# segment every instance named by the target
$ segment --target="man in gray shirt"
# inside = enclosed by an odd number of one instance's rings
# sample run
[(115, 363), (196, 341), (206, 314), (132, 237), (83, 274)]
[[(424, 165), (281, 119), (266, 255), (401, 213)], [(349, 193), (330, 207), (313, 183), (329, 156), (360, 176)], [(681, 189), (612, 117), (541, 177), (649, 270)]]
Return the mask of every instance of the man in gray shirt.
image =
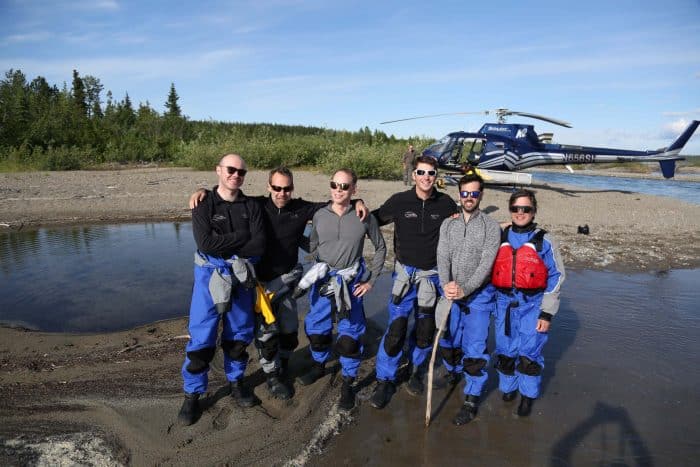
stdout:
[[(361, 221), (349, 204), (356, 191), (357, 176), (351, 169), (340, 169), (333, 176), (330, 183), (332, 201), (314, 215), (309, 249), (317, 262), (300, 281), (299, 288), (311, 287), (310, 302), (311, 307), (305, 319), (305, 331), (308, 337), (314, 364), (310, 371), (296, 379), (301, 385), (311, 385), (325, 374), (325, 362), (329, 359), (332, 340), (333, 314), (337, 317), (338, 326), (335, 346), (342, 369), (343, 381), (339, 405), (341, 409), (350, 410), (356, 405), (353, 383), (360, 365), (363, 349), (361, 338), (365, 331), (365, 318), (362, 298), (372, 287), (382, 269), (386, 253), (386, 246), (375, 217), (371, 215)], [(362, 256), (365, 235), (373, 242), (375, 251), (368, 272)]]
[(470, 171), (459, 180), (459, 193), (462, 213), (458, 218), (449, 218), (442, 222), (437, 251), (438, 274), (445, 298), (452, 300), (448, 327), (444, 336), (440, 341), (440, 349), (448, 380), (455, 384), (463, 374), (466, 382), (464, 389), (465, 402), (453, 421), (456, 425), (462, 425), (472, 420), (476, 415), (479, 398), (487, 378), (486, 369), (489, 357), (486, 350), (490, 315), (495, 306), (494, 296), (495, 289), (490, 284), (490, 274), (500, 242), (500, 229), (498, 223), (478, 209), (483, 195), (483, 178)]

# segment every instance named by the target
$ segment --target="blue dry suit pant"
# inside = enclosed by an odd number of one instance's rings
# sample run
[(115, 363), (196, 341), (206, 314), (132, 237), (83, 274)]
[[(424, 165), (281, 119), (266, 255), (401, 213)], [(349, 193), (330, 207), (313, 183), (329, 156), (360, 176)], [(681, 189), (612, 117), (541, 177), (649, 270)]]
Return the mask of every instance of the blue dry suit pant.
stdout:
[(494, 310), (494, 290), (490, 285), (470, 295), (466, 300), (454, 301), (451, 308), (448, 326), (439, 342), (439, 349), (443, 364), (448, 372), (462, 373), (465, 378), (464, 395), (480, 396), (488, 377), (487, 368), (490, 357), (487, 351), (487, 343), (490, 321), (490, 317)]
[(541, 376), (544, 365), (542, 350), (548, 339), (548, 334), (537, 332), (536, 327), (540, 312), (540, 306), (542, 299), (542, 293), (534, 295), (525, 295), (519, 292), (512, 294), (498, 291), (496, 295), (496, 314), (495, 325), (497, 368), (499, 376), (499, 389), (505, 393), (517, 390), (524, 396), (532, 398), (537, 398), (540, 392)]
[(194, 265), (194, 283), (189, 318), (189, 329), (190, 339), (186, 347), (186, 356), (182, 369), (185, 393), (203, 393), (207, 391), (209, 364), (215, 355), (218, 328), (220, 320), (223, 320), (223, 329), (221, 339), (224, 361), (224, 369), (227, 380), (235, 381), (243, 377), (248, 360), (247, 347), (253, 339), (254, 329), (254, 312), (255, 288), (250, 289), (240, 285), (234, 287), (231, 293), (230, 307), (226, 313), (218, 314), (209, 289), (210, 278), (217, 268), (221, 274), (231, 275), (230, 265), (213, 257), (206, 257), (210, 262), (215, 263), (216, 267)]
[[(337, 337), (335, 344), (342, 370), (342, 376), (356, 377), (361, 361), (361, 357), (364, 349), (361, 341), (366, 329), (366, 321), (362, 298), (354, 296), (352, 292), (354, 285), (359, 283), (365, 271), (364, 262), (361, 261), (357, 274), (347, 285), (350, 292), (350, 308), (344, 313), (338, 313)], [(310, 309), (305, 318), (305, 332), (309, 339), (312, 358), (319, 363), (324, 363), (329, 360), (331, 352), (333, 321), (333, 314), (338, 312), (335, 296), (322, 296), (319, 291), (327, 280), (343, 280), (332, 270), (327, 277), (314, 283), (310, 292)]]
[[(395, 381), (397, 371), (404, 353), (404, 347), (410, 314), (416, 309), (414, 326), (409, 336), (407, 352), (409, 360), (415, 367), (419, 367), (428, 359), (431, 352), (436, 327), (435, 323), (434, 306), (427, 312), (419, 311), (417, 305), (417, 284), (412, 283), (399, 303), (395, 304), (390, 296), (388, 305), (389, 317), (388, 327), (381, 340), (376, 359), (376, 379), (382, 381)], [(428, 278), (434, 285), (438, 296), (443, 293), (439, 283), (439, 277), (436, 273)], [(419, 269), (408, 266), (404, 266), (408, 274), (411, 275)], [(396, 271), (391, 277), (396, 280)]]

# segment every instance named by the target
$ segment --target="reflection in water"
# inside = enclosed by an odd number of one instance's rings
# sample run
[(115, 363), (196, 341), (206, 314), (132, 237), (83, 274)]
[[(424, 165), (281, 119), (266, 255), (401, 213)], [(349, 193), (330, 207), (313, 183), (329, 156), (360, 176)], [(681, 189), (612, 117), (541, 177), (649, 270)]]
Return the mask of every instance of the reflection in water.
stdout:
[(188, 311), (192, 279), (192, 256), (194, 249), (190, 223), (149, 223), (148, 224), (106, 225), (55, 228), (24, 232), (11, 232), (0, 235), (0, 258), (2, 282), (0, 286), (0, 321), (42, 330), (72, 332), (104, 331), (128, 328), (151, 321), (186, 315)]

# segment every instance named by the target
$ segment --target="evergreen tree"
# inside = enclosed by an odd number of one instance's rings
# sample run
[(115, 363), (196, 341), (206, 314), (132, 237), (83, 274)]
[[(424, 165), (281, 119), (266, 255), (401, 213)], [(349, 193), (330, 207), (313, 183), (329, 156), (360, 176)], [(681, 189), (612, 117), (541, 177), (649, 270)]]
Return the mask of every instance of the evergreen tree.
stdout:
[(88, 108), (86, 98), (85, 87), (83, 81), (78, 74), (77, 70), (73, 70), (72, 94), (74, 103), (79, 115), (87, 117), (88, 115)]
[(168, 117), (181, 117), (181, 109), (178, 103), (179, 97), (175, 89), (174, 83), (171, 83), (171, 85), (167, 100), (165, 104), (166, 109), (165, 116)]

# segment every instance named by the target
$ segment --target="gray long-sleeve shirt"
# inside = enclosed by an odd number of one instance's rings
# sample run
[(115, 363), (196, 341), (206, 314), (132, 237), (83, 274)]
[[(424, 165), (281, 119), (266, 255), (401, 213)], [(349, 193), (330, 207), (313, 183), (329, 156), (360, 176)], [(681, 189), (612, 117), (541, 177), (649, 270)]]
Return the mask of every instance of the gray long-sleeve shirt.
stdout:
[(456, 219), (449, 218), (444, 220), (441, 226), (437, 252), (437, 259), (440, 282), (443, 287), (450, 281), (456, 281), (467, 296), (489, 281), (492, 268), (500, 243), (501, 232), (498, 223), (477, 209), (465, 223), (463, 215)]
[(375, 282), (382, 269), (386, 254), (386, 247), (376, 219), (373, 215), (368, 215), (364, 222), (357, 217), (355, 210), (349, 207), (341, 217), (333, 211), (330, 204), (320, 209), (313, 217), (310, 241), (310, 250), (314, 257), (335, 269), (343, 269), (351, 266), (362, 257), (365, 235), (369, 236), (375, 248), (375, 252), (369, 267), (371, 274), (369, 280), (371, 284)]

